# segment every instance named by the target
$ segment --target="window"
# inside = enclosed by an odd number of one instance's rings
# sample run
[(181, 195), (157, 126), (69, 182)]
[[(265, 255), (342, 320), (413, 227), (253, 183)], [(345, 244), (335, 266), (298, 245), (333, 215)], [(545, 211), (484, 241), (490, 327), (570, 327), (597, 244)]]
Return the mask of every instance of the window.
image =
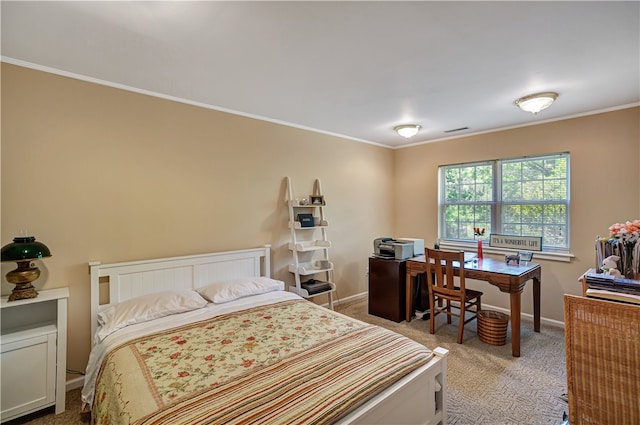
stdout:
[(517, 158), (443, 166), (439, 167), (439, 234), (442, 241), (463, 242), (474, 239), (473, 227), (485, 228), (485, 239), (492, 233), (525, 236), (543, 236), (543, 251), (568, 251), (569, 244), (569, 153)]

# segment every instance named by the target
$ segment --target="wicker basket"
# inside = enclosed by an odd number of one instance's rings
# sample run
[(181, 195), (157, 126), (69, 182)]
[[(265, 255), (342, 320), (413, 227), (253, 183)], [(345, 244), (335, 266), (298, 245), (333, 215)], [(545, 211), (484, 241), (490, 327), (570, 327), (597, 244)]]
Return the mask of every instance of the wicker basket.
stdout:
[(478, 312), (477, 325), (478, 334), (481, 341), (493, 345), (503, 345), (506, 343), (506, 339), (509, 316), (506, 314), (500, 312), (488, 310), (482, 310)]

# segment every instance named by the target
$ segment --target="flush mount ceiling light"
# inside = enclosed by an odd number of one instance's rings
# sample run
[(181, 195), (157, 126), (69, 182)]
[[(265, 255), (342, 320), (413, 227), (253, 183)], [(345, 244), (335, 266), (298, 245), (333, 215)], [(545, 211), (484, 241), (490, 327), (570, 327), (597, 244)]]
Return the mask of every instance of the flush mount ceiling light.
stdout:
[(518, 107), (524, 111), (533, 113), (534, 115), (544, 109), (548, 108), (556, 99), (558, 97), (558, 93), (552, 92), (545, 92), (529, 95), (518, 99), (514, 102)]
[(419, 131), (421, 127), (420, 125), (414, 124), (410, 124), (408, 125), (401, 125), (394, 127), (394, 130), (400, 135), (408, 139), (416, 135)]

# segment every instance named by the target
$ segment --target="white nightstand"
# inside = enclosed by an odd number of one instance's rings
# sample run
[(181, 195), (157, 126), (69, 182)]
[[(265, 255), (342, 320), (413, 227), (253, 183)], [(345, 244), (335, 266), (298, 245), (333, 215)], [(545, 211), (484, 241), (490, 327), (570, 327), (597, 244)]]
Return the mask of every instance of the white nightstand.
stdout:
[(0, 380), (2, 396), (0, 402), (0, 421), (4, 422), (55, 404), (55, 414), (65, 411), (67, 322), (67, 303), (69, 295), (68, 287), (40, 291), (36, 298), (8, 302), (6, 297), (0, 298), (0, 330)]

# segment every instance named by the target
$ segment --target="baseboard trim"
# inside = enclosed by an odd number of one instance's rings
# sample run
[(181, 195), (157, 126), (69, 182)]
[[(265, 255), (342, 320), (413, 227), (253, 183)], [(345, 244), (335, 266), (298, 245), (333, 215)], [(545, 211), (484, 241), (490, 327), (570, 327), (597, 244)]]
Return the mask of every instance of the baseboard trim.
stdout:
[(79, 388), (81, 388), (84, 384), (84, 377), (78, 377), (66, 381), (66, 392)]
[[(367, 291), (344, 298), (342, 298), (334, 299), (333, 304), (337, 306), (344, 304), (364, 298), (368, 297), (368, 291)], [(328, 307), (328, 303), (325, 303), (321, 305), (324, 307)]]
[[(559, 321), (552, 319), (540, 317), (541, 324), (546, 324), (560, 327), (564, 328), (564, 322)], [(494, 310), (505, 313), (505, 314), (510, 315), (510, 310), (506, 308), (491, 305), (483, 303), (482, 306), (483, 309), (489, 309)], [(525, 313), (521, 313), (521, 318), (528, 320), (533, 321), (534, 318), (532, 314)]]
[[(368, 291), (345, 298), (338, 302), (334, 302), (334, 304), (338, 305), (363, 298), (368, 297)], [(560, 327), (564, 329), (564, 322), (552, 319), (541, 317), (541, 324), (546, 324)], [(502, 312), (506, 314), (510, 315), (510, 310), (506, 308), (495, 306), (488, 304), (483, 303), (483, 308), (490, 309)], [(528, 320), (533, 321), (533, 315), (528, 313), (521, 313), (521, 318)], [(328, 304), (324, 304), (325, 308)]]

